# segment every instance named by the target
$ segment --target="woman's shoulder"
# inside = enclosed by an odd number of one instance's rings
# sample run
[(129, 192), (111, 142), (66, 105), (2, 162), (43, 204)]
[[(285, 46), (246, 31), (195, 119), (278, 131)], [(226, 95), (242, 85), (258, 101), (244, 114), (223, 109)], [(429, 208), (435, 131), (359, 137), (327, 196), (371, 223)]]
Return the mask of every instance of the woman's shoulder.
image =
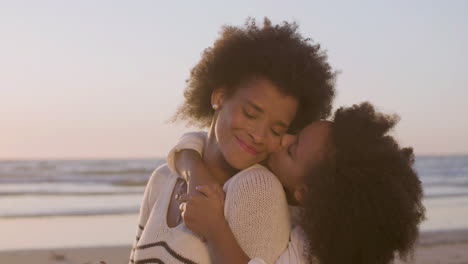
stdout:
[(146, 188), (150, 193), (150, 197), (149, 198), (150, 200), (154, 200), (156, 198), (155, 195), (161, 193), (162, 190), (166, 188), (170, 181), (177, 178), (172, 175), (173, 173), (169, 168), (167, 164), (163, 164), (154, 170), (149, 179)]
[(154, 184), (156, 184), (162, 181), (164, 181), (170, 179), (173, 172), (170, 170), (168, 165), (166, 164), (168, 163), (165, 163), (161, 165), (154, 170), (149, 180), (149, 183)]
[(225, 183), (223, 188), (227, 195), (233, 191), (241, 191), (245, 193), (254, 192), (258, 194), (264, 193), (270, 196), (278, 194), (279, 195), (284, 195), (284, 190), (281, 183), (278, 179), (270, 170), (263, 166), (258, 164), (255, 164), (250, 167), (243, 170), (239, 172), (233, 176)]

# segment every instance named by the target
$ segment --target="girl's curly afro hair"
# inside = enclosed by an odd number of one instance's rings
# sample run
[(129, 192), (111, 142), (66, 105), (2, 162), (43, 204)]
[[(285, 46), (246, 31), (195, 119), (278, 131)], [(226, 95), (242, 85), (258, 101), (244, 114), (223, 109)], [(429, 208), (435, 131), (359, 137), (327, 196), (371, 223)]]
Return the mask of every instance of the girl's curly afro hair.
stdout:
[(339, 264), (343, 263), (358, 264), (386, 264), (393, 260), (397, 254), (403, 259), (407, 259), (411, 254), (418, 235), (418, 225), (424, 219), (425, 211), (421, 201), (423, 195), (421, 183), (412, 167), (414, 157), (412, 148), (401, 148), (393, 137), (387, 134), (398, 121), (398, 116), (384, 114), (376, 112), (373, 106), (367, 102), (347, 108), (341, 108), (336, 111), (332, 125), (330, 145), (334, 147), (325, 160), (305, 177), (309, 189), (304, 205), (304, 215), (302, 219), (302, 225), (308, 237), (310, 259), (316, 259), (321, 264)]
[(214, 89), (221, 87), (226, 88), (228, 96), (233, 94), (241, 82), (257, 77), (263, 77), (273, 82), (284, 94), (295, 97), (300, 102), (296, 117), (291, 126), (291, 130), (296, 130), (315, 120), (329, 116), (331, 109), (331, 104), (335, 93), (334, 88), (335, 75), (327, 61), (327, 56), (318, 43), (314, 44), (308, 39), (303, 38), (298, 32), (298, 24), (285, 22), (279, 25), (273, 25), (266, 17), (261, 28), (257, 26), (255, 20), (248, 18), (244, 27), (224, 26), (219, 39), (215, 41), (214, 46), (204, 50), (200, 61), (192, 70), (184, 92), (185, 102), (177, 111), (174, 119), (186, 119), (191, 123), (205, 128), (210, 125), (214, 112), (210, 103), (211, 94)]

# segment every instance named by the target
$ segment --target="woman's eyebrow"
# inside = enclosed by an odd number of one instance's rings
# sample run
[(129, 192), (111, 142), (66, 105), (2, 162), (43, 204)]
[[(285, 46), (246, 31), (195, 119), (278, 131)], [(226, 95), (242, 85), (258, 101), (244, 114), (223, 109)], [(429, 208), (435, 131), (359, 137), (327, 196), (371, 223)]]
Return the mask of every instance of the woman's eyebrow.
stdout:
[(251, 100), (247, 99), (247, 104), (248, 104), (256, 110), (262, 113), (264, 112), (263, 108), (261, 108), (261, 107), (257, 105), (253, 102)]

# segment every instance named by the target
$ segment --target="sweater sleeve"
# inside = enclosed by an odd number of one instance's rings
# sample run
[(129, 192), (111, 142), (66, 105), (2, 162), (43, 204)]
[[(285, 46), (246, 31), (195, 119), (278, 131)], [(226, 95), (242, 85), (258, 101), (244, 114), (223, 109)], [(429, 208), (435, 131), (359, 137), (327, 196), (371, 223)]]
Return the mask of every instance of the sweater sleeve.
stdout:
[(266, 264), (264, 260), (259, 258), (255, 258), (251, 259), (248, 263), (249, 264)]
[(287, 201), (282, 185), (274, 175), (264, 167), (256, 166), (256, 167), (239, 173), (232, 178), (225, 186), (226, 195), (225, 208), (225, 216), (237, 241), (246, 254), (251, 258), (261, 259), (268, 263), (274, 263), (287, 247), (290, 233), (290, 228)]
[(179, 141), (168, 153), (166, 158), (168, 166), (172, 172), (173, 172), (177, 175), (175, 166), (175, 162), (174, 158), (176, 153), (184, 149), (192, 149), (198, 152), (202, 156), (205, 140), (207, 136), (207, 132), (190, 132), (183, 134)]
[[(296, 226), (291, 230), (290, 240), (287, 248), (275, 262), (275, 264), (304, 264), (309, 263), (307, 255), (304, 249), (308, 248), (306, 234), (300, 226)], [(266, 264), (264, 260), (259, 258), (252, 258), (247, 264)]]

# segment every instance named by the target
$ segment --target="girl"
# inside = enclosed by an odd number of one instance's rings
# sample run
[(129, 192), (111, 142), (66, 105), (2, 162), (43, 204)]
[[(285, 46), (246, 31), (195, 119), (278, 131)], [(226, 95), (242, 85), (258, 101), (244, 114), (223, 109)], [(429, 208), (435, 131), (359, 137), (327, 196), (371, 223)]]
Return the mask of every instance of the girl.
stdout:
[[(282, 146), (269, 157), (268, 166), (283, 184), (291, 204), (299, 205), (302, 209), (297, 225), (293, 227), (288, 247), (275, 263), (308, 263), (316, 261), (322, 264), (355, 263), (391, 263), (397, 255), (404, 259), (411, 255), (418, 233), (418, 225), (424, 218), (424, 208), (421, 202), (422, 194), (421, 184), (412, 167), (413, 157), (412, 149), (399, 147), (397, 142), (386, 133), (398, 122), (396, 117), (377, 113), (368, 102), (348, 108), (341, 108), (335, 113), (334, 121), (316, 121), (305, 128), (296, 136), (284, 136)], [(224, 214), (229, 213), (224, 206), (224, 194), (221, 189), (215, 185), (205, 185), (198, 188), (201, 193), (181, 197), (186, 204), (182, 209), (186, 226), (196, 233), (206, 238), (211, 251), (211, 257), (221, 263), (270, 263), (261, 258), (254, 258), (243, 251), (243, 246), (237, 243), (237, 236), (231, 232), (228, 222), (224, 221)], [(188, 134), (168, 157), (172, 164), (183, 167), (179, 157), (174, 161), (175, 151), (187, 148), (189, 142), (203, 143), (204, 134)], [(200, 148), (194, 147), (198, 152), (202, 153)], [(196, 155), (190, 159), (197, 159)], [(198, 176), (193, 174), (192, 179)]]

